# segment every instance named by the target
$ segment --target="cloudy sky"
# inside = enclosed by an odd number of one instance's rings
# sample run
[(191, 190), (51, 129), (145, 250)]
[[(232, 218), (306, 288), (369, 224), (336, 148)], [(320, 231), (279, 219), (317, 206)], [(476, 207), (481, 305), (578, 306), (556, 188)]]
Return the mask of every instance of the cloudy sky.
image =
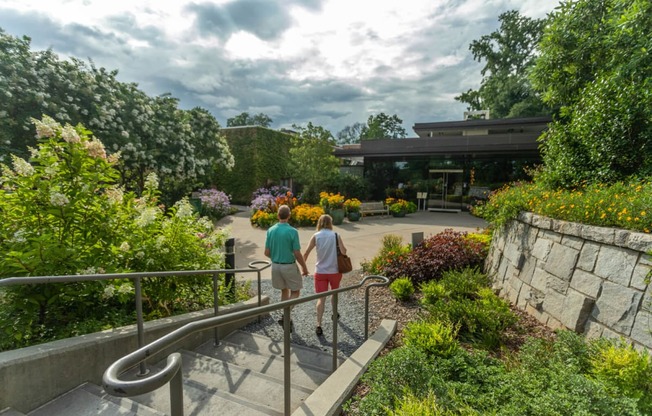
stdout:
[(183, 109), (199, 106), (210, 110), (224, 127), (227, 119), (245, 111), (251, 114), (264, 113), (274, 119), (273, 128), (289, 127), (293, 124), (305, 125), (309, 121), (326, 128), (336, 135), (342, 128), (381, 112), (400, 117), (409, 136), (414, 136), (413, 123), (462, 119), (465, 106), (455, 101), (453, 96), (479, 85), (482, 64), (474, 61), (468, 49), (470, 42), (497, 29), (499, 13), (514, 9), (529, 17), (542, 18), (558, 4), (556, 0), (196, 0), (0, 0), (0, 27), (13, 36), (28, 35), (32, 40), (32, 50), (51, 49), (62, 58), (73, 56), (119, 72), (118, 79), (124, 82), (136, 82), (150, 97), (168, 92), (179, 99)]

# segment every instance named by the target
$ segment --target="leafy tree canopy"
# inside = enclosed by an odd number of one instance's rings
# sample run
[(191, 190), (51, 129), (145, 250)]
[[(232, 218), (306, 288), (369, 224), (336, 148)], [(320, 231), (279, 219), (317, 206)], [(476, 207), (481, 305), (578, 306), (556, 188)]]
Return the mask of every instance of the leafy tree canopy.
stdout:
[(384, 139), (389, 138), (393, 139), (404, 138), (407, 136), (405, 129), (401, 126), (403, 121), (396, 115), (389, 116), (384, 113), (381, 113), (376, 116), (372, 115), (367, 119), (367, 124), (362, 126), (360, 133), (360, 139), (363, 140)]
[(350, 144), (359, 143), (362, 130), (365, 125), (363, 123), (357, 122), (352, 125), (349, 125), (343, 128), (337, 135), (337, 144), (341, 145), (346, 144)]
[(471, 89), (454, 98), (458, 101), (469, 104), (469, 110), (482, 110), (489, 109), (492, 118), (506, 118), (545, 115), (550, 113), (538, 95), (532, 88), (528, 79), (528, 71), (532, 66), (537, 54), (537, 46), (542, 36), (545, 20), (528, 18), (513, 10), (503, 13), (498, 17), (501, 24), (499, 29), (472, 42), (469, 47), (475, 60), (479, 62), (485, 61), (485, 65), (481, 71), (482, 78), (480, 88), (476, 90)]
[(46, 115), (60, 122), (86, 125), (103, 141), (109, 154), (121, 153), (120, 180), (129, 189), (142, 191), (147, 174), (154, 172), (162, 179), (163, 200), (170, 204), (197, 187), (207, 185), (212, 177), (233, 167), (233, 158), (225, 140), (219, 133), (219, 124), (207, 111), (199, 109), (187, 111), (178, 109), (178, 100), (167, 94), (152, 98), (139, 90), (136, 84), (116, 81), (117, 71), (110, 71), (87, 64), (77, 59), (61, 60), (52, 51), (30, 52), (30, 38), (14, 38), (0, 29), (0, 89), (2, 96), (0, 103), (0, 161), (9, 162), (12, 154), (24, 158), (28, 157), (28, 148), (36, 145), (34, 127), (30, 120)]
[(560, 109), (558, 115), (542, 138), (542, 147), (545, 169), (539, 178), (553, 186), (574, 187), (585, 183), (614, 182), (634, 176), (646, 177), (652, 174), (652, 108), (649, 104), (652, 100), (652, 58), (650, 54), (652, 34), (652, 3), (648, 0), (572, 0), (563, 2), (551, 15), (540, 46), (541, 54), (533, 68), (532, 82), (547, 103)]
[(250, 115), (246, 111), (236, 116), (228, 119), (227, 120), (227, 127), (250, 126), (260, 126), (268, 128), (270, 127), (273, 121), (270, 117), (265, 114), (261, 113), (254, 115)]
[(320, 191), (326, 188), (331, 178), (337, 175), (340, 162), (338, 158), (333, 155), (334, 138), (330, 132), (322, 127), (310, 123), (305, 127), (294, 125), (292, 126), (298, 133), (293, 139), (290, 151), (293, 176), (303, 187), (303, 195), (307, 202), (316, 202)]

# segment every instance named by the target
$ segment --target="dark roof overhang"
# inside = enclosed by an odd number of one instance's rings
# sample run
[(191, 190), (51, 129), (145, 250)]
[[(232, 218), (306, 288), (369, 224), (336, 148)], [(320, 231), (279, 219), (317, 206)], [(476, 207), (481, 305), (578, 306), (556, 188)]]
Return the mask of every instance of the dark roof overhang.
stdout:
[(539, 145), (537, 139), (541, 133), (527, 133), (511, 134), (503, 134), (468, 136), (443, 136), (431, 138), (417, 138), (370, 140), (362, 141), (360, 148), (348, 149), (336, 149), (334, 154), (338, 157), (367, 157), (371, 158), (390, 157), (402, 157), (440, 155), (461, 155), (465, 154), (480, 155), (514, 154), (527, 155), (539, 155)]

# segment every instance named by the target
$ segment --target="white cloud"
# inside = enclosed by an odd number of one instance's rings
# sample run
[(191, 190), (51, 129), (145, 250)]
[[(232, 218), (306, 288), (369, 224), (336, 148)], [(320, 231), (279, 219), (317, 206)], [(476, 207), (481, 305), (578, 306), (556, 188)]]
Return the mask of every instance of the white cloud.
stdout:
[[(1, 0), (0, 5), (0, 27), (15, 36), (31, 36), (33, 50), (51, 48), (63, 57), (91, 58), (99, 66), (119, 70), (119, 80), (135, 82), (151, 96), (170, 91), (184, 109), (200, 105), (211, 111), (224, 126), (228, 118), (245, 111), (251, 114), (262, 112), (275, 119), (274, 127), (287, 127), (312, 121), (336, 133), (348, 124), (366, 121), (369, 115), (380, 112), (399, 115), (409, 133), (414, 122), (460, 119), (465, 106), (454, 101), (453, 96), (479, 85), (481, 64), (474, 62), (468, 50), (470, 42), (497, 29), (499, 13), (515, 9), (530, 17), (544, 17), (557, 3), (543, 0), (412, 0), (408, 2), (331, 0), (312, 2), (309, 9), (298, 0), (212, 0), (199, 3), (190, 1), (122, 0)], [(260, 6), (252, 14), (247, 7)]]

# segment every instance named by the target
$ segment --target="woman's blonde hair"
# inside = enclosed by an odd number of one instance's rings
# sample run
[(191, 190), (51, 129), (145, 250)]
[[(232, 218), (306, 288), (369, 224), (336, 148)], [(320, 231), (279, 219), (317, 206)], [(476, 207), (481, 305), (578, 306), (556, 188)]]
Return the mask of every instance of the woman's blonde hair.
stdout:
[(322, 214), (318, 220), (317, 225), (317, 231), (318, 231), (324, 228), (333, 229), (332, 218), (331, 216), (327, 214)]

